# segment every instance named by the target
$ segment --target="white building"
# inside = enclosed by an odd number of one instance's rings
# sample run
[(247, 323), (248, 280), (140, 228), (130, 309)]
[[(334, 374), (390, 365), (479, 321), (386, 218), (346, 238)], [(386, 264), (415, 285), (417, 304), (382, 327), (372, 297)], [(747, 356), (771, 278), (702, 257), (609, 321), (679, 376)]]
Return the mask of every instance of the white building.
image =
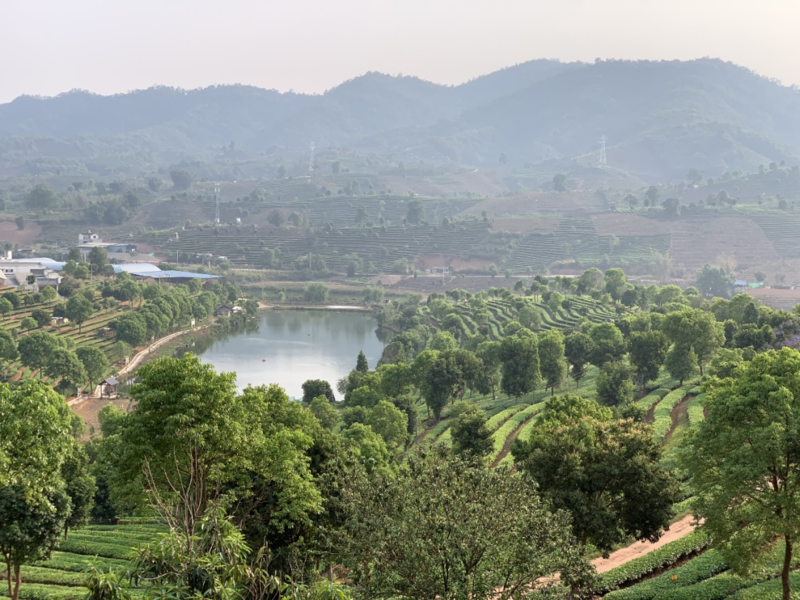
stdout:
[[(45, 287), (57, 287), (62, 279), (60, 271), (63, 264), (48, 258), (14, 259), (9, 251), (5, 257), (0, 258), (0, 285), (18, 288), (23, 285), (26, 289), (39, 290)], [(28, 282), (28, 277), (33, 277), (34, 284)]]

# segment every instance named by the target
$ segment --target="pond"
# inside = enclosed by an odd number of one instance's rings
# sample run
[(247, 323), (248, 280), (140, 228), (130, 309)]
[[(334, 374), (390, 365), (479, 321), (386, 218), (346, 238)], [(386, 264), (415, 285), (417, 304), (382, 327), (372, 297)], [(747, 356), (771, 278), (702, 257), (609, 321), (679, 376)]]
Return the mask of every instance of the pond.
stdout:
[(258, 319), (249, 323), (245, 329), (234, 333), (218, 334), (197, 340), (191, 351), (200, 356), (202, 361), (213, 365), (218, 372), (237, 372), (237, 387), (276, 383), (285, 389), (289, 397), (302, 398), (302, 383), (309, 379), (323, 379), (329, 381), (339, 401), (336, 382), (354, 368), (359, 350), (363, 351), (371, 369), (375, 367), (391, 334), (380, 328), (372, 314), (356, 311), (295, 310), (269, 310), (261, 312)]

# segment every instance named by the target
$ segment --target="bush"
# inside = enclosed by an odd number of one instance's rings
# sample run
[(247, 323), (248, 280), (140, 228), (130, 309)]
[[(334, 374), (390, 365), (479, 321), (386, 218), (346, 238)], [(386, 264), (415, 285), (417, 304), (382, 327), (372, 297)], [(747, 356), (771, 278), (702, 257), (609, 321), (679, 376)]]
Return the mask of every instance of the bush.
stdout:
[(705, 549), (711, 542), (703, 530), (696, 530), (691, 533), (675, 541), (669, 543), (641, 557), (624, 564), (598, 576), (598, 580), (595, 593), (603, 594), (640, 579), (656, 571), (669, 567), (685, 557)]
[(327, 301), (329, 293), (328, 287), (322, 283), (310, 283), (305, 286), (303, 293), (303, 299), (308, 302), (314, 302), (321, 303)]

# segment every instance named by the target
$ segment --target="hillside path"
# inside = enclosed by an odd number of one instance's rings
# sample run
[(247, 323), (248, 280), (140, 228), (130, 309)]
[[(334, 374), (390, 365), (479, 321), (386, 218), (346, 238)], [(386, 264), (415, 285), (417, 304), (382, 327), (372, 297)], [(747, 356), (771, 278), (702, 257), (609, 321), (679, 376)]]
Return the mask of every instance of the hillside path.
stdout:
[(603, 573), (646, 554), (671, 542), (681, 538), (693, 531), (695, 527), (692, 514), (687, 516), (671, 525), (669, 530), (665, 532), (657, 542), (653, 543), (646, 541), (638, 542), (614, 552), (606, 559), (602, 558), (598, 558), (591, 561), (598, 573)]
[(131, 372), (154, 350), (165, 344), (175, 338), (190, 332), (198, 331), (200, 327), (179, 331), (161, 338), (146, 348), (135, 355), (124, 368), (122, 368), (117, 376), (118, 380)]

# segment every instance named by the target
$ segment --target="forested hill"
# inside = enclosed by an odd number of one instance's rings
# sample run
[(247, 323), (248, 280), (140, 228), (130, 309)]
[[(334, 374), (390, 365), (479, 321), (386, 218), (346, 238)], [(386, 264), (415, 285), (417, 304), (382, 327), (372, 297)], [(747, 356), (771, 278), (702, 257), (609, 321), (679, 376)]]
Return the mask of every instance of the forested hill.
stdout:
[[(203, 155), (233, 141), (244, 152), (264, 151), (276, 146), (301, 151), (312, 140), (321, 148), (341, 146), (390, 154), (398, 160), (452, 161), (475, 166), (497, 165), (502, 153), (513, 168), (550, 160), (596, 163), (599, 137), (607, 136), (610, 164), (650, 180), (682, 177), (690, 166), (710, 171), (750, 167), (800, 156), (800, 96), (797, 90), (782, 86), (738, 66), (711, 59), (691, 61), (649, 62), (604, 61), (588, 64), (538, 60), (511, 67), (454, 87), (441, 86), (415, 78), (370, 73), (344, 83), (320, 95), (285, 93), (245, 86), (220, 86), (190, 91), (161, 87), (108, 97), (75, 90), (52, 98), (21, 97), (0, 107), (0, 137), (13, 138), (0, 142), (0, 159), (7, 161), (55, 155), (87, 158), (87, 154), (148, 152), (165, 157)], [(45, 138), (63, 139), (67, 144), (42, 144)], [(33, 141), (26, 146), (18, 143), (20, 137)]]

